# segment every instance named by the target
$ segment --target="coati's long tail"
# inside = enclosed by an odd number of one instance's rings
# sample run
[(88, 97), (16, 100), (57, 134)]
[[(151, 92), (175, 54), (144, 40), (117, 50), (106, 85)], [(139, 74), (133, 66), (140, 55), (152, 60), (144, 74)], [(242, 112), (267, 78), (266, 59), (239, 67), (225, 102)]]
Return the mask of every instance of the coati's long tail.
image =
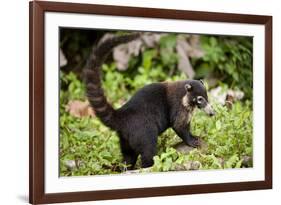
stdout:
[(89, 58), (87, 62), (86, 66), (84, 70), (84, 74), (86, 86), (86, 90), (88, 99), (96, 114), (105, 125), (115, 130), (116, 125), (115, 112), (114, 108), (109, 104), (104, 94), (101, 84), (101, 78), (100, 73), (101, 67), (108, 54), (109, 54), (114, 47), (120, 44), (129, 42), (139, 37), (140, 35), (138, 32), (133, 34), (125, 35), (112, 37), (100, 43), (94, 48), (93, 47), (93, 52)]

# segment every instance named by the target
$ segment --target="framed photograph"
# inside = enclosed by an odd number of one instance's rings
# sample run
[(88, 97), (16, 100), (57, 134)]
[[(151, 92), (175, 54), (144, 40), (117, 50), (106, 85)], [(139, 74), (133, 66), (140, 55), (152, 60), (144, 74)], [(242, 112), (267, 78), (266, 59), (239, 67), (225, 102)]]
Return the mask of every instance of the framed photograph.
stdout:
[(29, 4), (30, 14), (30, 175), (30, 203), (34, 204), (174, 195), (264, 189), (272, 189), (272, 16), (221, 13), (98, 5), (39, 1), (34, 1)]

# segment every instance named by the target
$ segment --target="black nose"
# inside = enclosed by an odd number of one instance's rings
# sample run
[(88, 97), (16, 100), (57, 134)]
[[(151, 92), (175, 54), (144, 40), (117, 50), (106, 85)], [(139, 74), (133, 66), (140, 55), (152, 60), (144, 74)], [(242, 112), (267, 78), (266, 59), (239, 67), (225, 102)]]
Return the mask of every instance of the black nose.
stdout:
[(210, 116), (214, 116), (215, 114), (215, 112), (212, 112), (208, 115)]

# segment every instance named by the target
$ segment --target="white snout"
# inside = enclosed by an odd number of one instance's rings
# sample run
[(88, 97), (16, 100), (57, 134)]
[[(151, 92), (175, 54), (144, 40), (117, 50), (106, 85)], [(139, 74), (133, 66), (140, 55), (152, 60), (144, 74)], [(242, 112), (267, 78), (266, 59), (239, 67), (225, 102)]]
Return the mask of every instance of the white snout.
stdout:
[(208, 103), (203, 109), (205, 113), (209, 115), (210, 116), (211, 116), (215, 115), (215, 112), (211, 105)]

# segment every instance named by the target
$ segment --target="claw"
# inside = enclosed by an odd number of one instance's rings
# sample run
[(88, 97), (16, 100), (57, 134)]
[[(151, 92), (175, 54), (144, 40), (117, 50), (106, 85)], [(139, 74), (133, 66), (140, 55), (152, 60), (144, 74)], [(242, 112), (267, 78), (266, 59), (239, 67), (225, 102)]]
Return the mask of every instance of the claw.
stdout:
[(188, 141), (188, 145), (192, 147), (196, 148), (200, 146), (200, 140), (197, 138), (195, 137), (191, 139), (189, 143)]

